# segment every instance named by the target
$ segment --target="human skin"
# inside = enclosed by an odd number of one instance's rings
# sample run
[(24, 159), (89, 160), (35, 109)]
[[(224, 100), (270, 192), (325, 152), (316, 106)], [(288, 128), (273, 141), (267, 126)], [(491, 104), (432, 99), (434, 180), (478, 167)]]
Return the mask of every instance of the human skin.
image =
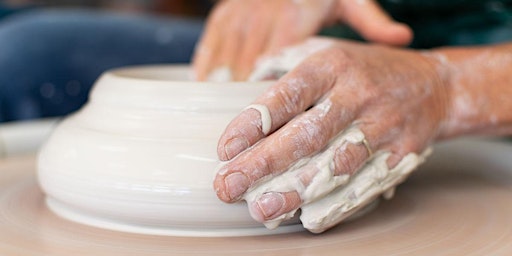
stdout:
[[(214, 181), (214, 186), (219, 198), (228, 203), (240, 200), (246, 191), (259, 182), (287, 170), (293, 163), (302, 158), (313, 155), (323, 149), (331, 139), (354, 122), (364, 134), (372, 151), (387, 151), (392, 153), (386, 162), (391, 169), (408, 153), (420, 153), (431, 144), (437, 141), (460, 136), (477, 134), (500, 135), (512, 134), (512, 72), (512, 44), (506, 44), (477, 47), (463, 47), (443, 48), (426, 51), (410, 50), (375, 44), (365, 44), (333, 39), (331, 46), (312, 55), (283, 77), (253, 103), (266, 106), (269, 110), (272, 121), (270, 133), (263, 134), (260, 113), (253, 109), (245, 109), (229, 124), (219, 141), (218, 152), (220, 160), (232, 160), (220, 169)], [(256, 220), (263, 222), (277, 217), (300, 207), (303, 200), (297, 191), (266, 193), (249, 206)], [(352, 144), (344, 148), (337, 149), (334, 158), (334, 175), (353, 174), (369, 157), (369, 152), (363, 144)], [(298, 178), (306, 187), (315, 176), (316, 171), (302, 173)]]
[(207, 25), (204, 33), (198, 45), (193, 59), (195, 75), (198, 80), (205, 80), (214, 69), (221, 67), (227, 67), (231, 70), (234, 80), (245, 80), (252, 71), (257, 60), (260, 56), (271, 55), (285, 46), (296, 44), (315, 34), (324, 26), (338, 22), (347, 23), (369, 41), (392, 45), (407, 45), (412, 39), (412, 31), (408, 26), (394, 21), (380, 7), (375, 1), (369, 0), (245, 0), (225, 0), (218, 3), (207, 20)]

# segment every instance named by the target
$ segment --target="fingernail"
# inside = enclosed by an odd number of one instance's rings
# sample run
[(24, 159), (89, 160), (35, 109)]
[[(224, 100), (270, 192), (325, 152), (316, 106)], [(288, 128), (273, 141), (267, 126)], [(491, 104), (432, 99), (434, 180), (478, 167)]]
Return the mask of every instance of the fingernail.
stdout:
[(226, 144), (225, 149), (225, 153), (228, 159), (232, 159), (233, 158), (237, 155), (244, 150), (249, 147), (248, 141), (242, 138), (238, 137), (232, 139)]
[(231, 200), (238, 199), (248, 188), (250, 184), (250, 182), (247, 176), (242, 173), (238, 172), (236, 172), (229, 175), (225, 178), (225, 183), (227, 192)]
[(257, 201), (257, 205), (262, 214), (264, 215), (265, 219), (267, 219), (273, 216), (280, 211), (283, 207), (285, 203), (284, 198), (281, 193), (266, 193), (261, 196)]

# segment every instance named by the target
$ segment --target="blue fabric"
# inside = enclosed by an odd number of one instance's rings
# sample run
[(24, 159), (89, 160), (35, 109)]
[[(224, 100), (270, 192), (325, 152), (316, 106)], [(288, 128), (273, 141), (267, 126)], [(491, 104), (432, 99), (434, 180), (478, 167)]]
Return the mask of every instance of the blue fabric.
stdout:
[(111, 68), (129, 65), (161, 63), (189, 63), (196, 42), (202, 29), (202, 21), (150, 16), (118, 14), (88, 10), (38, 10), (14, 14), (0, 21), (0, 122), (64, 115), (76, 110), (86, 101), (89, 90), (93, 83), (102, 72)]

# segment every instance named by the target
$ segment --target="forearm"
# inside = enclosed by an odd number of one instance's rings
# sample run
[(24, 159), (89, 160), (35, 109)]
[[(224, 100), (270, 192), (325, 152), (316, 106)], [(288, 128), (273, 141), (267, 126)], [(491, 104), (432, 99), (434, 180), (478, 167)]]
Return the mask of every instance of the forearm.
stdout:
[(463, 135), (512, 135), (512, 43), (493, 46), (443, 48), (431, 51), (439, 63), (439, 72), (445, 80), (449, 100), (446, 121), (441, 125), (438, 138), (443, 139)]

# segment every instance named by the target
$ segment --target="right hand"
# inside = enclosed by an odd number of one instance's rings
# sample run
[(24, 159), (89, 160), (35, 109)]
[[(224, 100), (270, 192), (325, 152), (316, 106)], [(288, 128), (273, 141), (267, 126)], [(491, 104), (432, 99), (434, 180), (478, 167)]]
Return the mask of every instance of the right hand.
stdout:
[[(266, 223), (291, 217), (298, 208), (302, 208), (303, 226), (314, 232), (320, 232), (336, 224), (372, 199), (403, 181), (421, 159), (416, 156), (427, 149), (443, 132), (453, 107), (453, 94), (446, 62), (441, 61), (434, 53), (401, 49), (379, 45), (329, 39), (319, 39), (306, 44), (311, 46), (318, 42), (327, 45), (324, 49), (310, 55), (256, 99), (251, 106), (259, 106), (263, 111), (250, 107), (241, 112), (227, 127), (219, 140), (218, 155), (221, 160), (231, 160), (220, 168), (214, 181), (215, 192), (222, 201), (232, 203), (243, 199), (247, 201), (251, 214), (256, 220)], [(369, 161), (374, 166), (358, 174), (370, 174), (365, 179), (357, 181), (354, 175)], [(343, 132), (348, 131), (356, 126), (360, 131), (346, 137)], [(332, 195), (336, 200), (321, 201), (326, 195)], [(417, 159), (413, 161), (408, 160), (400, 164), (405, 159)]]
[(262, 55), (273, 55), (283, 47), (296, 44), (315, 34), (324, 26), (340, 21), (349, 25), (369, 41), (392, 45), (407, 45), (412, 39), (412, 31), (408, 26), (396, 22), (373, 0), (243, 0), (224, 0), (217, 5), (209, 17), (202, 38), (197, 46), (193, 62), (195, 74), (198, 80), (206, 80), (211, 71), (220, 67), (227, 67), (231, 70), (234, 80), (245, 80), (253, 70), (256, 60)]

